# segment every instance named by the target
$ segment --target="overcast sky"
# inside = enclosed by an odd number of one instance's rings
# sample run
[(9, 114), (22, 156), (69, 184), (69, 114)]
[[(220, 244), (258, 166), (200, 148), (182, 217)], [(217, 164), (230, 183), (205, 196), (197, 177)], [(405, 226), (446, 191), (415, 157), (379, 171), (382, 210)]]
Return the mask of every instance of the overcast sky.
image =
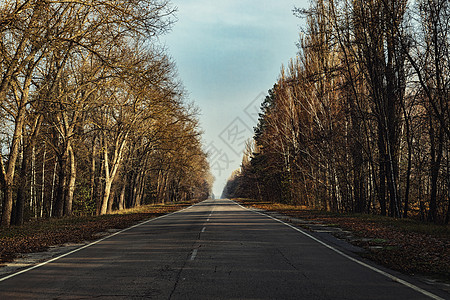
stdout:
[(282, 64), (286, 65), (291, 58), (295, 58), (297, 51), (296, 43), (299, 37), (299, 29), (303, 21), (295, 17), (292, 12), (294, 7), (307, 7), (307, 0), (233, 0), (217, 1), (205, 0), (172, 0), (173, 5), (179, 8), (177, 14), (178, 21), (173, 29), (163, 40), (177, 65), (179, 76), (189, 94), (189, 101), (193, 101), (201, 111), (200, 120), (204, 133), (203, 138), (204, 149), (210, 153), (209, 161), (215, 178), (214, 193), (219, 197), (230, 173), (240, 166), (244, 141), (253, 136), (253, 128), (257, 122), (258, 107), (268, 91), (277, 80)]

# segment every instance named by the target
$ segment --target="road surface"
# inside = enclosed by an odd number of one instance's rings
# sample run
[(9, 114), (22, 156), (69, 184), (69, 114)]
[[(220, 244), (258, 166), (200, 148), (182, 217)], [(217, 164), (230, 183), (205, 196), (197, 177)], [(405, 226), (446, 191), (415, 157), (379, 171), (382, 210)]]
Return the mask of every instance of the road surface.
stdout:
[(75, 252), (34, 269), (0, 281), (0, 299), (446, 299), (450, 299), (449, 294), (398, 275), (392, 276), (352, 255), (348, 256), (340, 250), (316, 240), (307, 233), (259, 213), (248, 210), (229, 200), (208, 200), (182, 211), (140, 225), (112, 236)]

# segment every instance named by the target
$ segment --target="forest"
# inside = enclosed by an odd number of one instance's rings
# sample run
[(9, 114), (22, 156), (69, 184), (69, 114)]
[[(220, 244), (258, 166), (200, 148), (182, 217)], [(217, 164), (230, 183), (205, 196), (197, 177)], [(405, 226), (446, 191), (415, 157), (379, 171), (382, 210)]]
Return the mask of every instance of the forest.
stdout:
[(240, 169), (233, 172), (223, 192), (223, 196), (258, 199), (263, 201), (292, 204), (329, 211), (386, 215), (396, 218), (414, 217), (429, 222), (449, 224), (450, 215), (450, 116), (449, 111), (450, 77), (450, 6), (449, 0), (312, 0), (309, 9), (295, 9), (294, 14), (306, 21), (298, 42), (298, 55), (286, 67), (282, 67), (281, 73), (262, 104), (260, 116), (253, 139), (247, 144)]
[(201, 132), (198, 122), (198, 108), (187, 102), (184, 87), (177, 78), (176, 68), (165, 48), (160, 45), (158, 38), (169, 32), (175, 20), (175, 9), (168, 0), (3, 0), (0, 4), (0, 182), (1, 227), (20, 224), (30, 219), (82, 215), (99, 215), (145, 204), (208, 198), (213, 180), (206, 157), (201, 147)]

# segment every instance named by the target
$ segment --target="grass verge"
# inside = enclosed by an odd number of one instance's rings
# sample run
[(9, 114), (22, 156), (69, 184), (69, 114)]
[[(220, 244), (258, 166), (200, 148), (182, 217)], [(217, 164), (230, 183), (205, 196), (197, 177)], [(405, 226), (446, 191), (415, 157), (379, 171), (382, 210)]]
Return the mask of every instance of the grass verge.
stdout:
[(352, 232), (355, 239), (351, 239), (352, 243), (365, 249), (363, 256), (392, 269), (412, 275), (416, 274), (430, 277), (450, 283), (450, 226), (425, 223), (410, 219), (397, 219), (375, 215), (359, 214), (341, 214), (309, 209), (305, 207), (256, 201), (248, 199), (233, 199), (245, 206), (250, 206), (269, 211), (275, 211), (291, 217), (327, 224), (332, 227), (338, 227), (344, 230)]
[(0, 228), (0, 265), (13, 260), (21, 253), (30, 253), (44, 251), (50, 246), (61, 245), (67, 243), (79, 243), (98, 239), (98, 233), (104, 232), (109, 229), (124, 229), (144, 220), (157, 217), (166, 214), (191, 206), (193, 202), (180, 202), (163, 205), (147, 205), (132, 209), (117, 211), (110, 215), (55, 218), (44, 220), (34, 220), (20, 226), (12, 226), (8, 228)]

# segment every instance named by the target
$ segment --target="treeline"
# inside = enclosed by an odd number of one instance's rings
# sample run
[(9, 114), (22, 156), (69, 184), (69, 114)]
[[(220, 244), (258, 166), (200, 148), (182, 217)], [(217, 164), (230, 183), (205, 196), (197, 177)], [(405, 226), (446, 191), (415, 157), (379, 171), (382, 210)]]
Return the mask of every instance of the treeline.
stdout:
[(223, 192), (228, 197), (246, 197), (284, 203), (288, 203), (341, 212), (373, 213), (395, 217), (407, 217), (412, 214), (432, 222), (449, 222), (450, 212), (450, 132), (449, 100), (450, 90), (450, 4), (448, 0), (422, 0), (410, 1), (388, 0), (315, 0), (308, 10), (294, 10), (298, 16), (306, 18), (306, 27), (300, 38), (298, 58), (282, 71), (278, 81), (262, 104), (259, 122), (255, 130), (254, 141), (248, 145), (241, 168), (233, 174)]
[(113, 210), (137, 206), (147, 203), (207, 197), (212, 184), (205, 153), (201, 150), (200, 133), (195, 108), (184, 103), (184, 90), (177, 80), (175, 68), (162, 47), (158, 47), (157, 38), (169, 30), (173, 22), (174, 9), (167, 0), (79, 0), (75, 1), (57, 0), (4, 0), (0, 5), (0, 182), (1, 225), (20, 224), (29, 218), (58, 217), (74, 214), (105, 214)]

